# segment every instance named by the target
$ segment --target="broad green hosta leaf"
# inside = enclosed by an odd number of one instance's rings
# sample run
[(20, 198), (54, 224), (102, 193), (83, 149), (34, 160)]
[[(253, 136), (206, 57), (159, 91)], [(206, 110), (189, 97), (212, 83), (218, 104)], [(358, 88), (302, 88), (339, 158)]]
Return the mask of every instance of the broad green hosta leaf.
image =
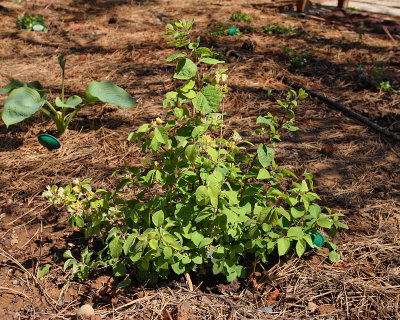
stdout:
[(88, 103), (99, 101), (123, 108), (128, 109), (133, 107), (137, 105), (137, 101), (130, 96), (125, 90), (111, 82), (111, 81), (100, 82), (94, 81), (87, 86), (85, 94), (85, 98)]
[(62, 108), (74, 108), (80, 104), (81, 102), (82, 104), (82, 100), (79, 96), (75, 95), (70, 97), (69, 97), (65, 103), (63, 103), (59, 97), (56, 97), (55, 102), (56, 106)]
[(181, 59), (177, 64), (176, 68), (176, 72), (174, 76), (175, 79), (185, 80), (189, 80), (195, 76), (197, 71), (197, 67), (195, 63), (189, 59)]
[(27, 83), (16, 79), (13, 79), (5, 86), (1, 88), (0, 89), (0, 94), (5, 94), (10, 92), (15, 89), (22, 87), (28, 87), (34, 89), (35, 89), (42, 95), (44, 92), (44, 90), (42, 86), (39, 81), (35, 81)]
[(212, 86), (210, 85), (205, 87), (197, 93), (196, 97), (192, 101), (196, 111), (200, 111), (203, 115), (210, 113), (211, 111), (218, 112), (223, 96), (218, 87)]
[(27, 87), (21, 87), (13, 90), (5, 101), (3, 110), (2, 115), (3, 120), (7, 126), (18, 123), (28, 118), (38, 111), (45, 103), (45, 96), (40, 98), (40, 94), (35, 90), (31, 88)]

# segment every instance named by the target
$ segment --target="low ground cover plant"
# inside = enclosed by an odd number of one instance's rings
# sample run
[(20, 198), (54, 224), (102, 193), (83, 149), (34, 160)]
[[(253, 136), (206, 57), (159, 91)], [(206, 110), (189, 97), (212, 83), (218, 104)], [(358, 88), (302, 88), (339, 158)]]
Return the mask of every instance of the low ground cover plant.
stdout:
[(253, 21), (253, 18), (247, 14), (239, 11), (236, 12), (235, 12), (230, 16), (230, 20), (236, 22), (249, 22)]
[[(36, 16), (36, 15), (25, 12), (26, 13), (22, 16), (18, 16), (16, 24), (19, 29), (25, 29), (30, 30), (34, 29), (34, 25), (38, 23), (44, 26), (44, 17), (40, 15)], [(40, 31), (47, 31), (47, 27), (43, 27)]]
[(286, 56), (289, 61), (289, 63), (292, 67), (296, 68), (300, 68), (305, 67), (315, 54), (316, 53), (312, 50), (308, 49), (304, 50), (298, 50), (296, 51), (286, 46), (284, 46), (282, 50), (283, 54)]
[(77, 95), (73, 95), (66, 99), (64, 93), (65, 68), (66, 62), (64, 55), (57, 58), (62, 71), (61, 97), (56, 97), (53, 105), (48, 101), (43, 88), (39, 81), (28, 82), (28, 83), (15, 79), (0, 89), (0, 94), (9, 94), (4, 103), (2, 114), (2, 119), (7, 126), (18, 123), (30, 117), (40, 110), (50, 118), (56, 125), (59, 135), (62, 135), (67, 129), (70, 122), (77, 113), (85, 106), (98, 101), (126, 109), (134, 107), (137, 103), (126, 91), (109, 81), (101, 82), (93, 81), (87, 87), (84, 95), (85, 101)]
[(236, 28), (234, 30), (235, 32), (231, 35), (242, 35), (241, 31), (236, 27), (232, 24), (227, 24), (220, 22), (219, 21), (216, 25), (212, 26), (208, 32), (209, 35), (213, 37), (223, 36), (230, 35), (230, 30), (231, 32), (232, 28)]
[[(273, 255), (283, 256), (293, 251), (300, 257), (307, 251), (316, 247), (313, 241), (321, 228), (333, 236), (338, 228), (348, 228), (339, 220), (341, 216), (317, 204), (319, 197), (314, 191), (312, 175), (306, 172), (297, 175), (275, 162), (275, 146), (280, 140), (280, 130), (296, 131), (294, 111), (299, 101), (308, 97), (304, 90), (290, 91), (285, 100), (277, 102), (286, 112), (280, 117), (269, 114), (257, 118), (257, 128), (253, 134), (262, 137), (264, 142), (257, 145), (243, 139), (236, 131), (228, 132), (224, 124), (224, 96), (228, 92), (226, 68), (219, 67), (224, 63), (214, 58), (209, 48), (200, 46), (200, 38), (191, 39), (190, 34), (194, 20), (168, 23), (166, 36), (171, 36), (170, 44), (174, 43), (179, 52), (168, 57), (167, 62), (176, 62), (176, 70), (173, 77), (177, 84), (176, 89), (167, 93), (163, 105), (168, 111), (165, 117), (156, 119), (139, 127), (128, 139), (139, 146), (144, 159), (139, 167), (126, 165), (113, 174), (121, 179), (115, 190), (93, 189), (89, 178), (64, 187), (50, 186), (42, 195), (56, 204), (64, 203), (70, 213), (69, 224), (82, 229), (90, 241), (82, 253), (66, 251), (64, 269), (71, 267), (73, 276), (84, 279), (96, 268), (109, 266), (120, 279), (120, 288), (129, 285), (134, 278), (154, 283), (160, 279), (167, 279), (171, 272), (178, 274), (193, 271), (204, 273), (223, 274), (229, 282), (246, 275), (246, 268), (252, 269), (258, 261), (265, 262)], [(334, 262), (340, 259), (336, 246), (327, 239), (326, 244), (331, 250), (329, 257)]]
[(293, 34), (297, 34), (299, 33), (298, 28), (293, 26), (289, 26), (287, 27), (280, 23), (281, 22), (276, 22), (278, 23), (272, 24), (267, 26), (263, 29), (264, 33), (267, 33), (271, 35), (274, 34), (282, 34), (286, 35)]

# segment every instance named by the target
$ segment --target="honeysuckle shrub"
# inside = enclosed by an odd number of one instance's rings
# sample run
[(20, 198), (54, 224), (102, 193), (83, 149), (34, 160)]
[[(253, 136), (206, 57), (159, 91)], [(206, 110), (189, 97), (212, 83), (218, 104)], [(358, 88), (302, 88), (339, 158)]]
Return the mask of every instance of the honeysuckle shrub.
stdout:
[[(129, 285), (132, 277), (153, 282), (168, 278), (171, 272), (178, 274), (193, 271), (225, 275), (228, 282), (246, 275), (246, 261), (266, 262), (273, 253), (283, 256), (294, 250), (300, 258), (306, 250), (315, 248), (311, 237), (320, 229), (325, 229), (333, 236), (338, 228), (348, 228), (339, 219), (342, 214), (333, 214), (330, 209), (316, 204), (320, 197), (314, 192), (312, 175), (306, 172), (298, 175), (275, 162), (275, 147), (280, 138), (280, 129), (296, 131), (294, 111), (299, 101), (308, 97), (304, 90), (290, 91), (284, 101), (277, 101), (287, 112), (280, 118), (269, 113), (257, 118), (254, 134), (263, 137), (265, 142), (255, 145), (243, 139), (236, 130), (228, 135), (224, 122), (223, 98), (228, 91), (226, 69), (219, 67), (223, 62), (213, 58), (209, 48), (201, 47), (199, 38), (191, 40), (190, 31), (194, 21), (179, 20), (167, 25), (167, 36), (173, 36), (169, 43), (175, 43), (178, 53), (168, 57), (167, 62), (176, 62), (176, 70), (172, 78), (178, 83), (176, 89), (167, 93), (163, 105), (168, 111), (164, 117), (142, 125), (127, 138), (138, 145), (144, 159), (139, 166), (125, 165), (113, 174), (121, 179), (114, 191), (92, 189), (89, 178), (63, 188), (50, 185), (44, 195), (54, 203), (64, 203), (70, 213), (69, 224), (84, 230), (85, 237), (101, 243), (101, 249), (96, 251), (92, 245), (84, 249), (79, 258), (70, 251), (65, 252), (65, 269), (72, 267), (72, 275), (84, 279), (96, 268), (110, 266), (116, 276), (121, 277), (120, 287)], [(339, 257), (334, 244), (327, 240), (331, 261), (337, 261)]]

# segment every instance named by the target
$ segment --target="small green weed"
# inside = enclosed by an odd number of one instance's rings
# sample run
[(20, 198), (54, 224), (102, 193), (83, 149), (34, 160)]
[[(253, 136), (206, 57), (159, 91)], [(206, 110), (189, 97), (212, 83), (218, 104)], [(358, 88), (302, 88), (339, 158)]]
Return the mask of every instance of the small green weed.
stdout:
[(315, 52), (309, 49), (304, 50), (294, 51), (286, 46), (284, 46), (282, 50), (282, 52), (286, 55), (289, 60), (290, 65), (295, 68), (301, 68), (307, 65), (307, 64), (315, 54)]
[[(216, 25), (212, 26), (208, 32), (207, 33), (211, 36), (213, 37), (224, 36), (228, 35), (231, 28), (236, 26), (229, 24), (225, 24), (221, 22), (218, 22)], [(235, 35), (240, 35), (242, 34), (238, 27), (237, 29), (236, 27), (236, 31)]]
[(390, 81), (384, 81), (380, 82), (380, 86), (379, 84), (381, 90), (385, 92), (398, 93), (400, 93), (400, 89), (397, 90), (393, 89), (390, 83)]
[(271, 25), (266, 26), (263, 31), (271, 35), (274, 34), (280, 34), (289, 35), (290, 33), (294, 34), (298, 34), (298, 28), (294, 26), (290, 26), (286, 27), (279, 22), (276, 23)]
[[(26, 12), (23, 17), (19, 16), (18, 16), (16, 24), (17, 24), (18, 28), (22, 29), (26, 29), (31, 30), (33, 25), (36, 23), (43, 23), (44, 25), (44, 17), (40, 15), (38, 16), (32, 15), (34, 14), (29, 14)], [(45, 31), (47, 31), (47, 29), (42, 30)]]
[(253, 21), (253, 18), (247, 14), (239, 11), (237, 11), (231, 15), (230, 20), (236, 22), (249, 22)]

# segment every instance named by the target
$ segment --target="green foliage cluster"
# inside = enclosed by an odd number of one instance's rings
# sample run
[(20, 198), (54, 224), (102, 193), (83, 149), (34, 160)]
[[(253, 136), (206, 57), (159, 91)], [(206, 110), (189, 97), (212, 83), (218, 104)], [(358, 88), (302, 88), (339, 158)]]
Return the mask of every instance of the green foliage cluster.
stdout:
[[(65, 188), (50, 185), (43, 195), (54, 203), (65, 203), (71, 215), (68, 224), (81, 228), (87, 238), (95, 239), (96, 247), (86, 247), (78, 257), (70, 251), (65, 252), (65, 269), (72, 267), (72, 275), (85, 279), (93, 269), (110, 266), (114, 274), (121, 278), (120, 287), (130, 285), (132, 276), (152, 283), (169, 276), (171, 271), (177, 274), (194, 271), (225, 275), (228, 282), (245, 275), (246, 266), (257, 261), (266, 262), (269, 255), (276, 254), (283, 256), (294, 250), (300, 258), (308, 247), (315, 248), (312, 239), (319, 229), (325, 229), (333, 236), (338, 228), (348, 228), (339, 219), (340, 215), (318, 205), (319, 196), (314, 192), (312, 176), (306, 172), (298, 176), (275, 162), (275, 146), (280, 140), (280, 129), (296, 131), (294, 111), (299, 101), (308, 97), (304, 90), (290, 91), (285, 100), (276, 102), (287, 111), (279, 118), (269, 113), (256, 119), (258, 127), (255, 131), (265, 142), (255, 145), (245, 140), (235, 131), (228, 133), (224, 125), (223, 99), (227, 91), (227, 69), (218, 67), (223, 62), (213, 58), (209, 48), (201, 47), (199, 38), (192, 40), (190, 34), (194, 19), (177, 21), (167, 25), (167, 36), (173, 37), (168, 43), (176, 45), (178, 52), (168, 57), (167, 62), (177, 62), (173, 78), (178, 87), (167, 93), (163, 105), (168, 111), (163, 119), (158, 118), (141, 126), (129, 136), (128, 140), (137, 144), (145, 158), (141, 165), (121, 167), (113, 174), (121, 179), (114, 191), (93, 190), (89, 180), (77, 181)], [(336, 262), (340, 258), (333, 243), (327, 240), (331, 260)], [(246, 145), (257, 151), (251, 153)]]
[(236, 12), (235, 12), (230, 16), (230, 20), (236, 22), (249, 22), (253, 21), (253, 18), (247, 14), (239, 11)]
[(357, 81), (362, 85), (369, 88), (374, 89), (379, 89), (385, 92), (394, 93), (400, 93), (400, 89), (396, 90), (392, 87), (391, 83), (387, 79), (385, 82), (383, 76), (384, 68), (381, 61), (379, 65), (371, 70), (364, 72), (362, 70), (362, 64), (360, 64), (357, 70)]
[[(235, 26), (232, 24), (225, 24), (221, 22), (218, 22), (216, 25), (212, 26), (208, 32), (209, 35), (213, 37), (224, 36), (228, 35), (231, 28)], [(235, 35), (240, 35), (242, 34), (238, 27), (235, 33)]]
[[(17, 21), (16, 23), (18, 28), (22, 29), (26, 29), (31, 30), (33, 25), (38, 22), (45, 24), (44, 23), (44, 17), (40, 15), (38, 16), (25, 12), (24, 16), (18, 16)], [(47, 29), (43, 30), (46, 31)]]
[(55, 124), (60, 135), (66, 131), (70, 122), (77, 112), (87, 105), (98, 101), (127, 109), (134, 107), (137, 103), (126, 91), (109, 81), (103, 82), (91, 82), (87, 87), (85, 93), (85, 102), (77, 94), (65, 99), (64, 94), (64, 85), (66, 60), (63, 54), (58, 58), (58, 62), (62, 70), (61, 98), (56, 97), (54, 106), (47, 99), (47, 95), (45, 95), (45, 91), (39, 81), (28, 82), (28, 83), (15, 79), (0, 89), (0, 94), (9, 94), (4, 103), (2, 114), (2, 119), (7, 126), (18, 123), (30, 117), (40, 110), (50, 118)]
[(293, 26), (289, 26), (287, 27), (283, 25), (279, 22), (277, 22), (277, 23), (269, 25), (264, 28), (264, 33), (267, 33), (271, 35), (274, 34), (282, 34), (286, 35), (293, 34), (297, 35), (299, 32), (297, 27)]
[(315, 54), (315, 52), (309, 49), (295, 51), (289, 48), (285, 45), (282, 50), (285, 56), (286, 55), (289, 60), (290, 65), (295, 68), (301, 68), (307, 65), (307, 64), (310, 60)]

